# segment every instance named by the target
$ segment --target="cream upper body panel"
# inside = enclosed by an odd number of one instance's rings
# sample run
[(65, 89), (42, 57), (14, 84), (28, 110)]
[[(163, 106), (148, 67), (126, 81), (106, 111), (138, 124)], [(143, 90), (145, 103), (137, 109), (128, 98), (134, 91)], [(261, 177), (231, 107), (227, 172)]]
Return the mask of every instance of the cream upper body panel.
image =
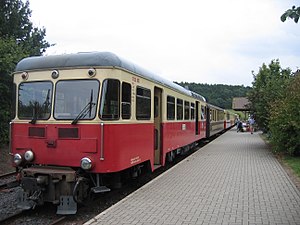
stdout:
[[(74, 80), (95, 80), (99, 81), (100, 85), (99, 95), (97, 105), (96, 117), (92, 120), (84, 120), (84, 123), (99, 123), (102, 121), (99, 117), (99, 106), (101, 99), (101, 89), (103, 81), (107, 79), (117, 79), (121, 84), (124, 82), (131, 85), (131, 113), (132, 116), (136, 109), (136, 94), (137, 86), (151, 90), (151, 102), (154, 98), (154, 87), (162, 89), (162, 99), (163, 121), (168, 122), (166, 115), (166, 100), (168, 95), (195, 104), (197, 100), (201, 106), (206, 106), (206, 102), (205, 98), (198, 94), (190, 91), (174, 83), (164, 79), (150, 72), (111, 53), (103, 52), (95, 52), (93, 53), (87, 53), (69, 54), (57, 56), (33, 57), (26, 58), (19, 62), (13, 75), (17, 91), (19, 85), (26, 82), (49, 81), (53, 84), (52, 99), (54, 99), (56, 85), (61, 81)], [(142, 123), (153, 123), (153, 108), (150, 120), (138, 120), (133, 116), (129, 119), (123, 120), (105, 121), (105, 123), (133, 123), (137, 122)], [(61, 120), (57, 120), (51, 115), (47, 123), (52, 122), (67, 124), (71, 121)], [(39, 123), (46, 123), (46, 121), (40, 120)], [(18, 116), (13, 120), (18, 122)], [(16, 108), (19, 107), (16, 100)], [(54, 105), (52, 100), (52, 112)], [(19, 122), (25, 122), (24, 120)]]

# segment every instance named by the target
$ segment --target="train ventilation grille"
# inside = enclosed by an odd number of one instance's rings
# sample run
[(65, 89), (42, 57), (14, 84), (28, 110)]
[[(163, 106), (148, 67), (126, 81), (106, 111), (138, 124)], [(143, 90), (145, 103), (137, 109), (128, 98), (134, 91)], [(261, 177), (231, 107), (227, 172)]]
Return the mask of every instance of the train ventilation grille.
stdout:
[(79, 138), (79, 133), (78, 128), (58, 128), (58, 137), (62, 139), (67, 138), (72, 138), (76, 139)]
[(31, 127), (29, 127), (29, 129), (28, 133), (29, 137), (35, 137), (44, 138), (45, 136), (45, 128)]

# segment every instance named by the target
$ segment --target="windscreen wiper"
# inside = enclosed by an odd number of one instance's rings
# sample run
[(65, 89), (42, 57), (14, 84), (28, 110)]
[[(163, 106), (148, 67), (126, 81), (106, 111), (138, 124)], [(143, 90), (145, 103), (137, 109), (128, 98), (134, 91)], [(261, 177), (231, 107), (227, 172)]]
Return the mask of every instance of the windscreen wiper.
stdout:
[[(32, 120), (28, 123), (34, 124), (36, 123), (39, 111), (41, 111), (41, 107), (39, 106), (39, 102), (35, 101), (34, 104), (33, 111), (33, 115)], [(49, 107), (50, 103), (50, 89), (48, 89), (48, 90), (45, 102), (43, 103), (42, 108), (44, 105), (45, 109), (45, 110)]]
[(37, 110), (38, 112), (37, 102), (34, 103), (33, 111), (33, 115), (32, 120), (28, 123), (35, 124), (37, 120), (37, 112), (38, 114)]
[(82, 118), (84, 118), (89, 112), (89, 117), (91, 117), (91, 114), (92, 108), (97, 104), (93, 102), (93, 89), (91, 89), (91, 95), (89, 103), (85, 106), (77, 116), (72, 122), (71, 124), (73, 125), (77, 124), (78, 121)]

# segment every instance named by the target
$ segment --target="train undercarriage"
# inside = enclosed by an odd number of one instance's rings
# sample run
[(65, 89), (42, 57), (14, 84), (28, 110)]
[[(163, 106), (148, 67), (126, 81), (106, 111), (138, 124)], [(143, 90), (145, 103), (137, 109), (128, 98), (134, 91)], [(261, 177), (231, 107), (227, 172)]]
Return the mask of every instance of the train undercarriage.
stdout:
[(104, 174), (97, 174), (87, 173), (82, 170), (75, 170), (71, 168), (62, 167), (40, 166), (34, 166), (22, 169), (20, 172), (20, 183), (21, 189), (18, 194), (18, 208), (25, 209), (23, 210), (34, 209), (36, 206), (43, 205), (46, 201), (57, 205), (57, 214), (65, 215), (72, 214), (76, 214), (78, 205), (88, 200), (92, 194), (96, 194), (108, 192), (112, 189), (122, 188), (122, 179), (128, 179), (128, 177), (135, 178), (142, 174), (144, 166), (143, 164), (118, 173)]

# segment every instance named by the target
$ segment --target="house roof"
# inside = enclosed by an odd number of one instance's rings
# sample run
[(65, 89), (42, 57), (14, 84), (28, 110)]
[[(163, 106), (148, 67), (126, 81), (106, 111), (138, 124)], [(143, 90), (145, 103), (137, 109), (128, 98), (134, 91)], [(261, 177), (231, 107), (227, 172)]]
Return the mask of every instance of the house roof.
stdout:
[(235, 97), (234, 99), (233, 97), (232, 105), (232, 109), (239, 111), (247, 111), (251, 108), (249, 107), (250, 103), (247, 97)]

